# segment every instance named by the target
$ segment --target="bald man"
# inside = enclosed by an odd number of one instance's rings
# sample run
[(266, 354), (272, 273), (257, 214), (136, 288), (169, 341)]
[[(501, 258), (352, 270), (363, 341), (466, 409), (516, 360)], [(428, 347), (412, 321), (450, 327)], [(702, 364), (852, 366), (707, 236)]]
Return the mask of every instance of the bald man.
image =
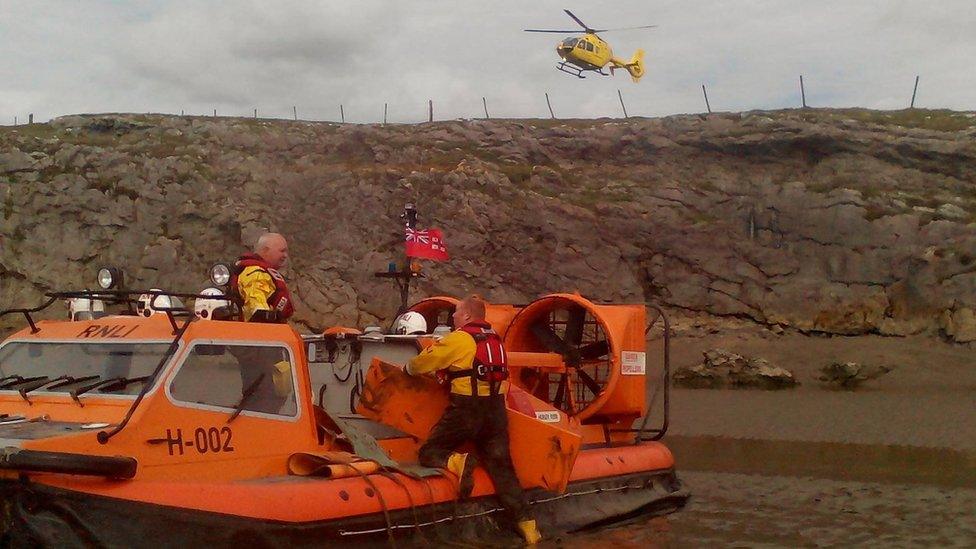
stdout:
[(285, 322), (293, 313), (293, 303), (284, 279), (278, 271), (288, 259), (288, 247), (286, 239), (278, 233), (266, 233), (259, 238), (252, 253), (241, 256), (237, 262), (232, 288), (236, 289), (240, 297), (243, 320), (253, 322)]
[(508, 389), (508, 374), (506, 354), (501, 339), (486, 320), (486, 304), (480, 297), (473, 295), (460, 301), (453, 315), (455, 331), (445, 336), (410, 360), (403, 370), (409, 375), (421, 375), (444, 371), (450, 383), (450, 404), (432, 430), (428, 439), (419, 450), (419, 462), (426, 467), (445, 468), (457, 476), (459, 495), (468, 498), (473, 488), (473, 470), (479, 462), (475, 456), (457, 450), (466, 443), (473, 443), (477, 454), (492, 480), (498, 499), (528, 544), (538, 543), (541, 538), (529, 504), (519, 484), (511, 458), (505, 395)]
[[(237, 292), (243, 320), (248, 322), (285, 323), (293, 313), (293, 303), (284, 279), (278, 271), (288, 259), (288, 247), (286, 239), (278, 233), (265, 233), (258, 239), (252, 253), (243, 254), (235, 264), (230, 285)], [(247, 409), (269, 413), (278, 413), (289, 395), (276, 393), (274, 377), (290, 375), (287, 362), (281, 360), (281, 350), (273, 347), (260, 347), (250, 346), (233, 352), (240, 365), (242, 395), (250, 389), (252, 393)]]

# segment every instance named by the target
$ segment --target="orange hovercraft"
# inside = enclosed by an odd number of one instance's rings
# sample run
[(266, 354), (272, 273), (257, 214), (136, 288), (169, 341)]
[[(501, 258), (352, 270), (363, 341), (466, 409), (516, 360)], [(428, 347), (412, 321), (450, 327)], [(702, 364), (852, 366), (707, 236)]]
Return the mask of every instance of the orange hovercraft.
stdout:
[[(433, 379), (406, 377), (398, 367), (447, 329), (455, 298), (426, 298), (408, 309), (423, 316), (430, 330), (410, 335), (344, 328), (304, 337), (287, 325), (242, 323), (218, 286), (197, 294), (119, 289), (120, 270), (102, 269), (99, 290), (51, 293), (41, 307), (0, 311), (24, 316), (28, 326), (0, 344), (0, 541), (7, 546), (321, 546), (326, 543), (370, 545), (473, 539), (518, 539), (503, 518), (487, 474), (477, 469), (472, 496), (458, 501), (454, 476), (417, 466), (417, 451), (447, 403), (447, 390)], [(598, 305), (576, 294), (554, 294), (521, 306), (491, 305), (488, 319), (505, 338), (512, 374), (508, 403), (513, 460), (544, 537), (677, 510), (688, 499), (675, 474), (673, 456), (659, 440), (667, 429), (667, 358), (663, 364), (663, 405), (655, 412), (661, 426), (650, 429), (646, 399), (645, 305)], [(62, 299), (71, 307), (67, 320), (35, 320), (32, 316)], [(211, 274), (215, 285), (227, 284), (227, 266), (216, 265)]]

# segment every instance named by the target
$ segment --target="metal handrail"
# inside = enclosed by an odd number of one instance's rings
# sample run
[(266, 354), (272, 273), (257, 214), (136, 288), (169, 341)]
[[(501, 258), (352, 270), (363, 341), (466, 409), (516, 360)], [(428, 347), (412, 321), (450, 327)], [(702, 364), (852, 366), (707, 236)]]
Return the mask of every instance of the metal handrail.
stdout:
[[(664, 368), (663, 385), (664, 389), (663, 420), (660, 428), (647, 430), (648, 434), (654, 433), (650, 438), (643, 438), (651, 412), (649, 407), (639, 427), (636, 431), (635, 444), (648, 440), (653, 441), (660, 440), (666, 434), (669, 424), (670, 416), (670, 322), (664, 311), (657, 305), (648, 303), (644, 305), (657, 311), (659, 315), (645, 330), (645, 336), (656, 323), (658, 319), (663, 319), (664, 327)], [(629, 428), (628, 432), (635, 431)]]

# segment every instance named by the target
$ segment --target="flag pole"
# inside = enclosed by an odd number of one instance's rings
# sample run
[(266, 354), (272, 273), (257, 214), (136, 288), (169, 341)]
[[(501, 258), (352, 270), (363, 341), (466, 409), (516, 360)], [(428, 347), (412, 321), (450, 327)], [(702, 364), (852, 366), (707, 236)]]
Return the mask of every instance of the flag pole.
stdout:
[[(411, 279), (418, 276), (421, 276), (419, 272), (415, 272), (411, 267), (411, 258), (406, 255), (406, 250), (404, 250), (404, 262), (402, 268), (399, 269), (396, 262), (391, 262), (387, 271), (373, 273), (375, 277), (393, 279), (400, 293), (400, 305), (396, 313), (391, 321), (391, 326), (397, 317), (406, 312), (409, 306), (409, 292)], [(417, 209), (413, 203), (407, 203), (402, 214), (400, 215), (400, 219), (404, 220), (405, 228), (404, 234), (408, 231), (415, 231), (418, 217)]]

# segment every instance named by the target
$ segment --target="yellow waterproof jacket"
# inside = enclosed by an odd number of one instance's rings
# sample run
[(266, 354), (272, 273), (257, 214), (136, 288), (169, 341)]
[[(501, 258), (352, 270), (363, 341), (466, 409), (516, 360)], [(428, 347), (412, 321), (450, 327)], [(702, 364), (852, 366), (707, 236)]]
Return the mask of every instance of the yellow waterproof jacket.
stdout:
[[(440, 339), (410, 360), (406, 367), (406, 372), (411, 375), (418, 375), (437, 372), (445, 369), (451, 372), (472, 369), (476, 353), (477, 346), (473, 337), (464, 331), (456, 330)], [(451, 394), (472, 396), (471, 377), (466, 375), (458, 377), (451, 382)], [(477, 396), (490, 396), (490, 386), (488, 382), (477, 381)], [(508, 389), (508, 381), (504, 381), (498, 384), (498, 392), (503, 395)]]
[(249, 321), (256, 310), (273, 310), (268, 302), (269, 297), (275, 292), (276, 287), (270, 274), (259, 266), (247, 266), (238, 276), (238, 289), (243, 301), (242, 312), (245, 321)]

